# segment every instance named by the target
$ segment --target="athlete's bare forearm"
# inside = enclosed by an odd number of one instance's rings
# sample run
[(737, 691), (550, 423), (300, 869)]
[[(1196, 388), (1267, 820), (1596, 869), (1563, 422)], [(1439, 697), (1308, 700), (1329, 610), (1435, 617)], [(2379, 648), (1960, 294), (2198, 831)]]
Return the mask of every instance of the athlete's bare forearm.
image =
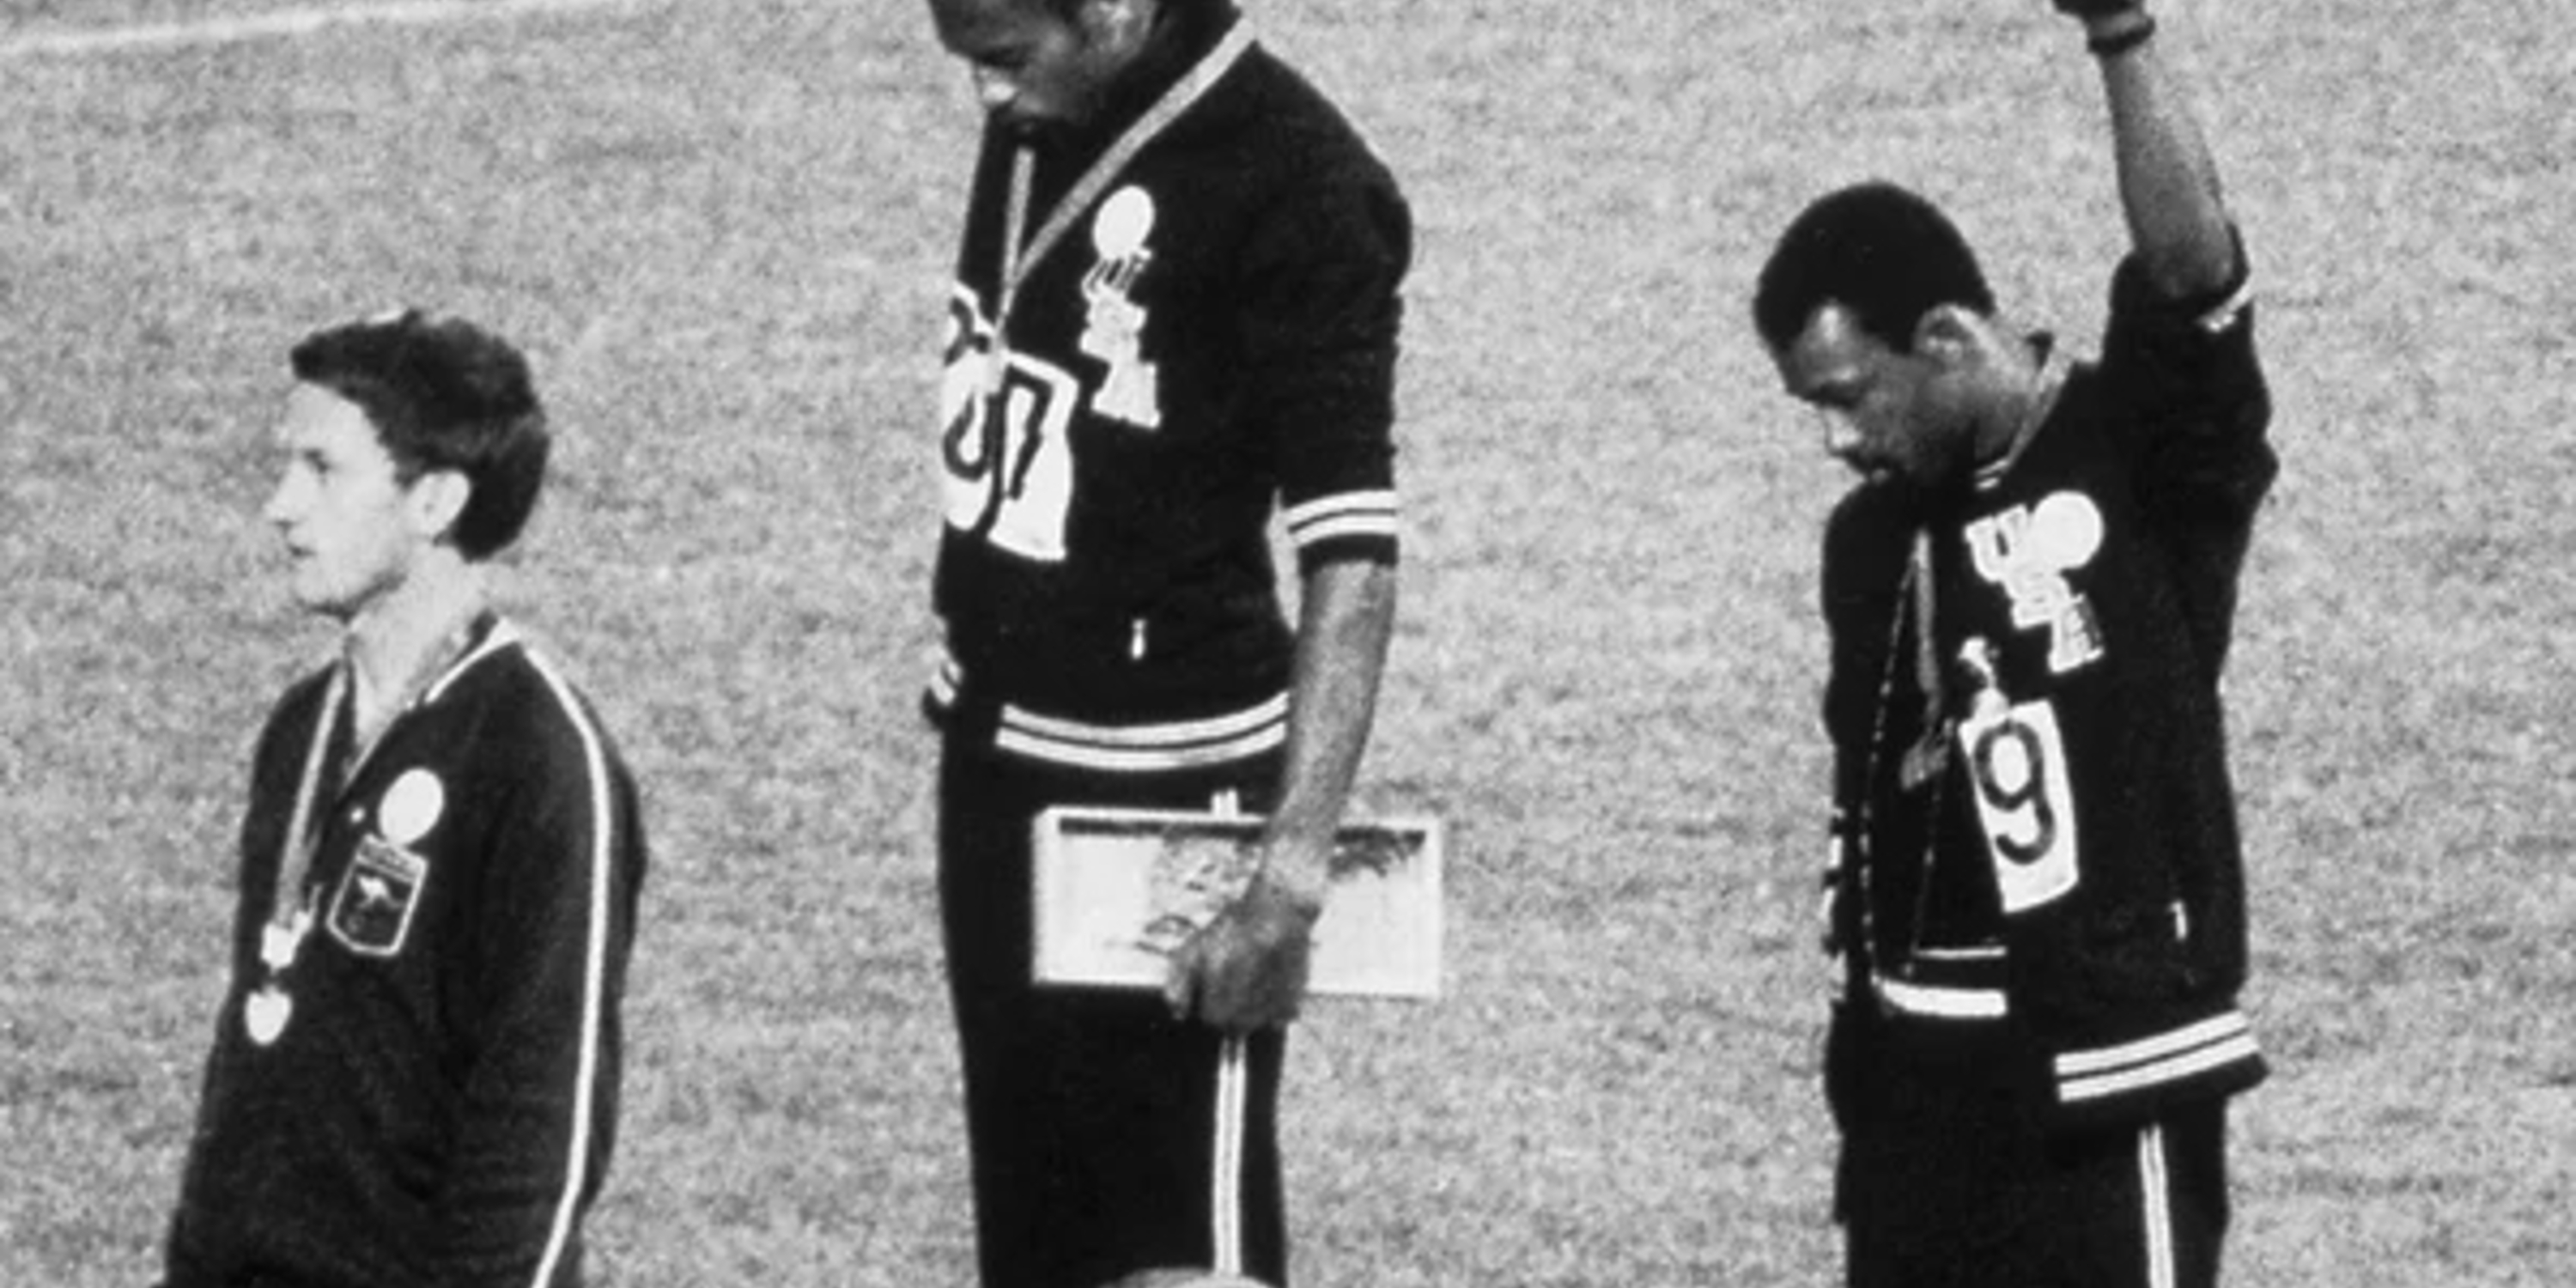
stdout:
[(2215, 163), (2201, 129), (2153, 29), (2156, 20), (2141, 7), (2084, 21), (2108, 97), (2120, 196), (2132, 240), (2155, 287), (2169, 298), (2193, 297), (2224, 288), (2237, 275), (2236, 249)]

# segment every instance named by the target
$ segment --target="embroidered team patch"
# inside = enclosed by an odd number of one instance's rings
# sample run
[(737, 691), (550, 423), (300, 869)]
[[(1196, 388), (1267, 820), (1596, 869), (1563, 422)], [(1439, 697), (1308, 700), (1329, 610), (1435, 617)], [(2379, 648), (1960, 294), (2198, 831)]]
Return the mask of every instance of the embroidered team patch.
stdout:
[(2060, 490), (2031, 506), (2014, 506), (1971, 523), (1964, 534), (1975, 568), (1987, 581), (2007, 591), (2016, 628), (2049, 630), (2051, 673), (2066, 674), (2103, 657), (2104, 647), (2089, 597), (2071, 587), (2067, 574), (2086, 568), (2102, 547), (2105, 521), (2092, 500), (2081, 492)]
[(361, 841), (352, 862), (339, 883), (326, 924), (333, 936), (352, 952), (371, 957), (390, 957), (399, 954), (410, 928), (429, 872), (429, 863), (419, 855), (373, 836)]
[(332, 935), (351, 951), (365, 956), (390, 957), (401, 952), (429, 874), (429, 862), (411, 847), (434, 829), (445, 811), (445, 791), (437, 775), (416, 768), (398, 777), (377, 803), (377, 833), (362, 840), (333, 897), (326, 924)]

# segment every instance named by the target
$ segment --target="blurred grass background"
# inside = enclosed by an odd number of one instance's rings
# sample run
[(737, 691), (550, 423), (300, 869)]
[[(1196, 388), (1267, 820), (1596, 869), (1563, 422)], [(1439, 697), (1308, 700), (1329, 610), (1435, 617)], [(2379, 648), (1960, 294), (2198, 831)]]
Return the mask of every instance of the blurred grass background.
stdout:
[[(14, 0), (0, 39), (0, 1140), (0, 1282), (87, 1288), (149, 1279), (213, 1017), (248, 739), (274, 692), (330, 646), (287, 606), (257, 514), (288, 345), (311, 326), (409, 301), (477, 316), (528, 344), (561, 433), (557, 472), (511, 597), (587, 681), (646, 784), (657, 860), (632, 987), (624, 1142), (592, 1234), (594, 1280), (608, 1285), (961, 1283), (971, 1276), (963, 1163), (930, 884), (927, 738), (910, 712), (924, 653), (934, 349), (975, 119), (917, 4), (663, 0), (264, 37), (83, 49), (59, 37), (310, 10), (279, 0)], [(1370, 807), (1452, 819), (1452, 988), (1437, 1006), (1320, 1005), (1292, 1044), (1288, 1167), (1304, 1284), (1825, 1283), (1838, 1263), (1825, 1205), (1830, 1133), (1811, 1083), (1823, 976), (1809, 921), (1822, 783), (1813, 566), (1818, 521), (1843, 483), (1751, 339), (1742, 304), (1773, 232), (1816, 192), (1871, 174), (1907, 181), (1952, 206), (2018, 314), (2090, 346), (2119, 237), (2098, 92), (2076, 36), (2033, 3), (1785, 10), (1738, 1), (1569, 11), (1528, 0), (1252, 0), (1264, 34), (1340, 99), (1405, 179), (1421, 228), (1402, 395), (1408, 530), (1404, 620), (1364, 795)], [(2563, 212), (2576, 38), (2534, 0), (2448, 11), (2162, 3), (2257, 261), (2286, 474), (2256, 541), (2230, 686), (2254, 887), (2257, 1015), (2280, 1072), (2238, 1110), (2237, 1283), (2560, 1284), (2576, 1273), (2576, 953), (2570, 654), (2576, 548)]]

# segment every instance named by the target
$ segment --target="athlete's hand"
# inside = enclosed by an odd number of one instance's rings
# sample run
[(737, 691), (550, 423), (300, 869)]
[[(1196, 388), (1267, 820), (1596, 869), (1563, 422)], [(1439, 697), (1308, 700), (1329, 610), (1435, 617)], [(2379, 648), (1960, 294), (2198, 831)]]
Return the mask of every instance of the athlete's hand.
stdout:
[(1194, 1016), (1208, 1025), (1231, 1032), (1248, 1032), (1285, 1025), (1296, 1017), (1307, 988), (1314, 924), (1321, 911), (1321, 879), (1304, 873), (1322, 871), (1319, 863), (1308, 868), (1286, 863), (1275, 851), (1238, 899), (1174, 954), (1165, 994), (1177, 1018)]

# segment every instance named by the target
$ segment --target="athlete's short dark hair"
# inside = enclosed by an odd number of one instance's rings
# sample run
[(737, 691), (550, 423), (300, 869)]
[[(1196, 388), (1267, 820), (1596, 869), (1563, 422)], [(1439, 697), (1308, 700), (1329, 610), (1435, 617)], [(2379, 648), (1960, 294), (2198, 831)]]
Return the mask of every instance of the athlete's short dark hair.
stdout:
[(1910, 351), (1916, 325), (1931, 308), (1952, 304), (1991, 316), (1996, 303), (1975, 257), (1956, 226), (1928, 200), (1893, 183), (1874, 181), (1846, 187), (1813, 201), (1783, 232), (1760, 276), (1753, 307), (1755, 325), (1775, 354), (1792, 346), (1821, 306), (1837, 303), (1850, 311), (1861, 330), (1900, 352)]
[(469, 560), (482, 560), (508, 547), (520, 535), (541, 491), (551, 438), (524, 356), (508, 342), (468, 322), (411, 311), (316, 330), (293, 347), (289, 361), (297, 380), (331, 391), (364, 411), (405, 483), (432, 471), (455, 470), (471, 483), (470, 496), (449, 533), (459, 553)]

